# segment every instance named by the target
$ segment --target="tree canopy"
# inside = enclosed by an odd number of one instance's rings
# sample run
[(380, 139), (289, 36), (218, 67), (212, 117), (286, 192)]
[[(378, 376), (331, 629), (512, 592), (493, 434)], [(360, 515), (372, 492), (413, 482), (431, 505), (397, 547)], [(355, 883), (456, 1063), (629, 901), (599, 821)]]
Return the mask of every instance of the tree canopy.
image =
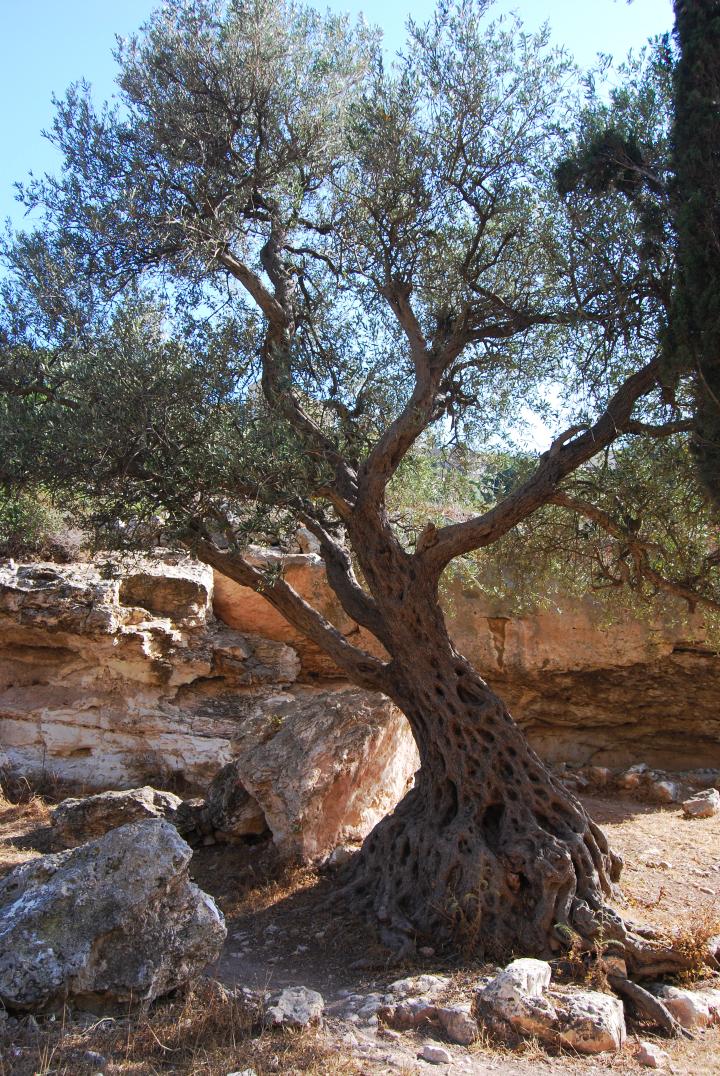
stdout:
[[(138, 37), (119, 46), (118, 101), (96, 110), (83, 83), (59, 101), (52, 136), (66, 160), (61, 176), (32, 181), (21, 191), (25, 204), (41, 215), (41, 226), (7, 243), (2, 322), (3, 481), (80, 492), (107, 517), (160, 509), (179, 533), (222, 535), (232, 544), (278, 537), (302, 519), (332, 531), (358, 494), (378, 501), (405, 459), (396, 492), (426, 446), (424, 430), (434, 428), (436, 477), (456, 468), (462, 443), (491, 470), (499, 439), (516, 433), (530, 411), (565, 423), (550, 451), (533, 460), (526, 444), (516, 486), (496, 503), (469, 490), (463, 519), (423, 535), (439, 571), (455, 557), (486, 547), (546, 504), (556, 507), (536, 519), (558, 519), (558, 508), (586, 520), (553, 528), (567, 542), (600, 529), (607, 553), (595, 555), (596, 569), (610, 587), (630, 578), (650, 591), (686, 588), (712, 601), (714, 540), (710, 518), (689, 541), (670, 474), (687, 452), (690, 388), (681, 384), (671, 407), (659, 394), (659, 343), (675, 293), (670, 134), (673, 66), (666, 42), (626, 69), (622, 86), (607, 97), (589, 88), (580, 103), (568, 59), (512, 20), (489, 23), (489, 3), (466, 2), (441, 9), (429, 26), (411, 26), (406, 52), (387, 70), (376, 33), (361, 25), (278, 2), (223, 3), (204, 0), (163, 5)], [(686, 540), (656, 541), (662, 511)], [(692, 519), (704, 518), (702, 500), (683, 483), (682, 514), (693, 497)], [(633, 533), (637, 554), (628, 558), (626, 517), (652, 532)], [(578, 490), (558, 489), (580, 467)], [(441, 463), (441, 444), (449, 444), (455, 463)], [(519, 544), (539, 549), (526, 533)]]

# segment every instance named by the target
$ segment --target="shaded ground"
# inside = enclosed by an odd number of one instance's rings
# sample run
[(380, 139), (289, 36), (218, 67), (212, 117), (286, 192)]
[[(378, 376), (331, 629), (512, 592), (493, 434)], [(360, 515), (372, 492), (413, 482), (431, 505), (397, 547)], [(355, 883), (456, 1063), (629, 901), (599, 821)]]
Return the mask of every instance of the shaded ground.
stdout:
[[(416, 1058), (428, 1035), (396, 1032), (343, 1022), (330, 1015), (323, 1030), (299, 1033), (253, 1032), (248, 1014), (218, 986), (206, 980), (181, 997), (154, 1006), (149, 1014), (101, 1022), (67, 1013), (52, 1020), (0, 1022), (0, 1076), (73, 1076), (176, 1073), (221, 1076), (252, 1066), (259, 1076), (274, 1073), (338, 1074), (414, 1074), (438, 1072), (475, 1076), (496, 1073), (506, 1076), (584, 1076), (645, 1071), (632, 1059), (634, 1036), (649, 1037), (647, 1029), (631, 1026), (628, 1046), (619, 1056), (594, 1058), (552, 1055), (531, 1042), (515, 1052), (482, 1040), (468, 1048), (446, 1045), (452, 1056), (451, 1066), (433, 1066)], [(368, 993), (410, 973), (435, 972), (452, 976), (449, 996), (469, 996), (472, 981), (486, 969), (472, 962), (449, 964), (433, 954), (414, 964), (393, 964), (364, 923), (327, 905), (334, 881), (305, 870), (282, 868), (269, 844), (200, 848), (192, 862), (193, 879), (214, 895), (228, 918), (229, 937), (222, 958), (209, 974), (229, 987), (244, 986), (270, 991), (298, 983), (321, 991), (330, 1007), (345, 992)], [(717, 915), (720, 889), (720, 819), (685, 821), (679, 808), (650, 806), (628, 799), (592, 797), (584, 802), (625, 858), (623, 915), (665, 927), (686, 926)], [(27, 795), (22, 805), (0, 801), (0, 872), (48, 849), (48, 810), (44, 799)], [(691, 1042), (663, 1042), (678, 1076), (720, 1075), (720, 1028), (711, 1028)]]

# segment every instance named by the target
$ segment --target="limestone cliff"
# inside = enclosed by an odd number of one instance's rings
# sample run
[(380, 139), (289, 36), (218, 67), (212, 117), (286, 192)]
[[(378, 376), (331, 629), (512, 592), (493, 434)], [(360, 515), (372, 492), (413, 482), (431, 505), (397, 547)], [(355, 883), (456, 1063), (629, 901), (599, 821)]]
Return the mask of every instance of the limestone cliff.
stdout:
[[(231, 759), (247, 759), (246, 776), (270, 816), (285, 793), (270, 789), (272, 764), (303, 765), (304, 788), (313, 790), (313, 811), (325, 796), (327, 814), (339, 787), (369, 781), (369, 798), (349, 808), (344, 833), (355, 836), (399, 798), (417, 762), (404, 721), (380, 696), (369, 696), (342, 682), (333, 664), (289, 628), (262, 598), (190, 561), (172, 558), (101, 564), (0, 566), (0, 761), (29, 773), (41, 770), (96, 788), (154, 783), (188, 792), (203, 790), (213, 775)], [(499, 615), (478, 592), (456, 589), (449, 597), (449, 613), (456, 644), (504, 696), (541, 754), (550, 759), (623, 765), (639, 760), (672, 769), (720, 763), (720, 658), (696, 640), (689, 642), (670, 626), (629, 621), (612, 627), (601, 624), (590, 603), (516, 619)], [(325, 580), (322, 562), (314, 554), (297, 554), (284, 559), (287, 579), (354, 640), (366, 644), (360, 629), (342, 613)], [(340, 724), (347, 731), (323, 759), (321, 740)], [(279, 555), (256, 552), (258, 560)]]

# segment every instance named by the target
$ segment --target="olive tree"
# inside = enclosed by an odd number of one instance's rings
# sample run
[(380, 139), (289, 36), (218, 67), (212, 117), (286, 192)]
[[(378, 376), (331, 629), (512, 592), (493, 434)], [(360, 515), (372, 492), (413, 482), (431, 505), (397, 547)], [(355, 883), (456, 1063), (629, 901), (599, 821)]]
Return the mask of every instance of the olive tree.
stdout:
[[(205, 563), (262, 595), (360, 686), (384, 693), (407, 715), (422, 764), (409, 795), (370, 834), (344, 879), (346, 898), (371, 912), (394, 944), (453, 943), (461, 934), (486, 952), (548, 954), (572, 943), (621, 945), (632, 975), (654, 975), (684, 966), (688, 959), (661, 940), (632, 932), (610, 905), (622, 863), (576, 797), (548, 772), (501, 701), (452, 643), (439, 600), (440, 582), (450, 565), (503, 544), (522, 558), (544, 526), (582, 562), (589, 535), (607, 577), (718, 609), (717, 539), (696, 494), (691, 566), (675, 541), (664, 548), (633, 513), (645, 481), (659, 471), (652, 518), (687, 504), (671, 492), (672, 459), (685, 460), (690, 398), (680, 382), (673, 407), (663, 398), (659, 341), (672, 290), (674, 266), (667, 198), (669, 69), (656, 54), (634, 68), (608, 102), (596, 95), (577, 105), (572, 68), (541, 34), (528, 36), (514, 20), (490, 23), (485, 0), (457, 0), (425, 26), (410, 25), (406, 51), (387, 67), (375, 32), (282, 0), (170, 0), (119, 53), (118, 102), (98, 112), (81, 84), (59, 102), (52, 137), (64, 156), (61, 175), (31, 182), (21, 194), (41, 226), (8, 242), (2, 323), (3, 483), (66, 491), (114, 511), (156, 510)], [(561, 424), (546, 451), (527, 451), (449, 519), (415, 506), (414, 522), (403, 515), (403, 486), (429, 441), (465, 444), (475, 465), (526, 418), (529, 409)], [(287, 533), (301, 523), (318, 538), (330, 585), (346, 613), (364, 630), (367, 648), (354, 644), (275, 573), (246, 557), (247, 541)]]

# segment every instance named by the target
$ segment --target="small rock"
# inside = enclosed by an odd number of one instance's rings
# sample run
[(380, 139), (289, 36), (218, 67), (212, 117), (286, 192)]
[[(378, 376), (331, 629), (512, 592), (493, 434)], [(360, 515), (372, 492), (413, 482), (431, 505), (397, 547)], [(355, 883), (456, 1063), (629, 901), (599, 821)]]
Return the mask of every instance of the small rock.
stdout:
[(645, 1041), (640, 1041), (634, 1056), (636, 1061), (640, 1064), (646, 1067), (658, 1069), (666, 1067), (669, 1063), (669, 1055), (655, 1044)]
[(400, 998), (435, 996), (448, 986), (450, 981), (448, 977), (428, 974), (410, 977), (393, 982), (388, 989), (393, 996)]
[(706, 818), (715, 816), (720, 814), (720, 793), (716, 788), (712, 788), (696, 794), (683, 802), (682, 807), (686, 817), (699, 818)]
[(479, 1031), (477, 1021), (472, 1017), (469, 1004), (463, 1004), (453, 1006), (441, 1007), (437, 1009), (437, 1018), (443, 1030), (451, 1041), (460, 1045), (470, 1045), (477, 1039)]
[(676, 782), (669, 779), (663, 779), (652, 782), (649, 791), (650, 798), (655, 802), (660, 803), (674, 803), (680, 801), (682, 794), (681, 786)]
[(424, 998), (411, 998), (394, 1005), (386, 1005), (378, 1009), (378, 1015), (384, 1023), (398, 1030), (405, 1031), (433, 1025), (437, 1022), (438, 1010), (431, 1000)]
[(661, 999), (668, 1010), (684, 1028), (689, 1029), (700, 1027), (707, 1027), (711, 1021), (711, 1017), (709, 1005), (701, 992), (670, 986), (666, 984), (656, 984), (651, 987), (653, 993)]
[(102, 1055), (96, 1051), (88, 1050), (82, 1056), (85, 1063), (95, 1065), (99, 1067), (104, 1067), (107, 1063), (107, 1059)]
[(532, 998), (542, 997), (550, 984), (552, 972), (550, 964), (544, 961), (528, 958), (523, 958), (514, 961), (498, 974), (482, 992), (486, 998), (491, 997), (500, 1000), (506, 999), (511, 1001), (520, 996)]
[(586, 770), (586, 775), (591, 784), (601, 787), (607, 786), (610, 782), (612, 778), (612, 772), (609, 768), (597, 766), (591, 766)]
[(303, 1027), (321, 1022), (324, 1009), (324, 1001), (322, 995), (316, 991), (300, 986), (285, 988), (274, 1000), (273, 1004), (267, 1009), (266, 1016), (269, 1023), (273, 1026)]
[(435, 955), (435, 948), (428, 946), (423, 946), (418, 950), (420, 955), (424, 957), (429, 958)]
[(326, 861), (326, 865), (332, 869), (336, 869), (341, 867), (348, 863), (356, 853), (358, 851), (357, 847), (350, 845), (339, 845), (331, 852)]
[(432, 1064), (443, 1065), (450, 1065), (452, 1058), (448, 1050), (435, 1044), (427, 1043), (418, 1054), (418, 1058), (426, 1061)]
[(557, 1011), (558, 1021), (554, 1030), (560, 1042), (584, 1054), (594, 1054), (619, 1051), (627, 1038), (622, 1002), (618, 998), (596, 991), (586, 990), (561, 995), (552, 994), (551, 999)]

